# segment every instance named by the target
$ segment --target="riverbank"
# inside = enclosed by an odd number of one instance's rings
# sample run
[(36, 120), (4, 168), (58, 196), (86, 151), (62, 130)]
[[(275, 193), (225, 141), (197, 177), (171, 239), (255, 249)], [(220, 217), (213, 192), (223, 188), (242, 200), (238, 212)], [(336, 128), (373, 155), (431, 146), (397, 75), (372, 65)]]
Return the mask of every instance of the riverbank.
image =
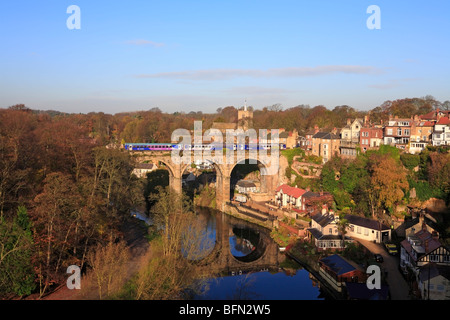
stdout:
[(319, 269), (319, 261), (321, 257), (314, 252), (308, 252), (307, 245), (300, 251), (298, 247), (306, 244), (298, 242), (288, 247), (285, 252), (285, 255), (295, 261), (311, 274), (313, 275), (316, 280), (320, 283), (320, 287), (324, 289), (329, 296), (336, 300), (343, 300), (345, 299), (343, 295), (332, 288), (320, 274)]

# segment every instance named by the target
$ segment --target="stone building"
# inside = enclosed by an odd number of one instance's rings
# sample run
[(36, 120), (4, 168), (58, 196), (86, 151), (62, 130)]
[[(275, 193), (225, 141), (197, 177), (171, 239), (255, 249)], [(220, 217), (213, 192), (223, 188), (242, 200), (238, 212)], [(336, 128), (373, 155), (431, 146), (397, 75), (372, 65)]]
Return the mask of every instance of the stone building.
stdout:
[(312, 154), (316, 156), (322, 157), (323, 164), (327, 162), (333, 157), (339, 155), (340, 137), (336, 134), (332, 132), (317, 132), (312, 139)]

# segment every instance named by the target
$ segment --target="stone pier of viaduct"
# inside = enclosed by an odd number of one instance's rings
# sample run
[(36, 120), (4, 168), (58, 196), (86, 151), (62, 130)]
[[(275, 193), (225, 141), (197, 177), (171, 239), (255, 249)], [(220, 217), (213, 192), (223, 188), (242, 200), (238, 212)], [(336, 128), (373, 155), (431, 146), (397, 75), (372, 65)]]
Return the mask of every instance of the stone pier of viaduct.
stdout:
[[(213, 155), (202, 155), (202, 160), (211, 162), (216, 172), (216, 201), (218, 209), (224, 211), (226, 203), (230, 201), (231, 189), (231, 175), (233, 170), (237, 164), (242, 163), (246, 160), (254, 161), (259, 167), (261, 174), (261, 193), (273, 195), (283, 173), (280, 172), (279, 160), (279, 156), (278, 152), (271, 154), (257, 154), (247, 151), (244, 153), (234, 152), (231, 157), (224, 154), (219, 156)], [(171, 153), (167, 152), (133, 152), (132, 154), (138, 162), (151, 162), (157, 165), (163, 163), (169, 172), (170, 186), (177, 192), (182, 192), (182, 176), (185, 171), (194, 161), (180, 161), (180, 158), (174, 157)], [(194, 160), (197, 155), (193, 155), (195, 151), (191, 151), (191, 155), (190, 159)]]

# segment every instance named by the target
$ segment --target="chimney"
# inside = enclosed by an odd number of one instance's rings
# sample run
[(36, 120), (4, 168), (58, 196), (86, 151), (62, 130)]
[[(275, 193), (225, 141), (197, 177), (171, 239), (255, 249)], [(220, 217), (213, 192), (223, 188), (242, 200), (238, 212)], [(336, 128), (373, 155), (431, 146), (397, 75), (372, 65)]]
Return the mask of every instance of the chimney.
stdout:
[(432, 239), (437, 240), (439, 240), (439, 233), (438, 235), (437, 231), (433, 231), (432, 234)]
[(319, 132), (319, 128), (316, 124), (314, 127), (314, 132), (317, 133)]
[(369, 123), (369, 115), (366, 115), (364, 118), (364, 126), (367, 126)]
[(347, 119), (347, 125), (351, 125), (351, 119)]
[(422, 212), (419, 217), (419, 222), (421, 225), (423, 231), (427, 231), (427, 225), (424, 218), (424, 214)]

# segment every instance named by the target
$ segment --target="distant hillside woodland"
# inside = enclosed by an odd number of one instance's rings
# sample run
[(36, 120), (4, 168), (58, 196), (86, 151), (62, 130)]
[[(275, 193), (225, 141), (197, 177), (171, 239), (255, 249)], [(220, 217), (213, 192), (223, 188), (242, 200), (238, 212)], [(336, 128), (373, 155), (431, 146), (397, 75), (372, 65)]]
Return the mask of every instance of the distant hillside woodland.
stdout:
[[(163, 113), (158, 107), (145, 111), (110, 114), (101, 113), (70, 114), (53, 111), (40, 111), (32, 110), (23, 105), (16, 105), (6, 109), (0, 109), (0, 297), (22, 296), (37, 293), (41, 296), (63, 282), (67, 277), (64, 266), (75, 264), (85, 267), (91, 251), (99, 244), (111, 243), (121, 238), (121, 221), (129, 216), (132, 209), (144, 205), (144, 183), (132, 175), (133, 163), (126, 152), (104, 146), (126, 142), (170, 142), (171, 133), (177, 128), (194, 129), (194, 121), (203, 120), (203, 128), (210, 128), (213, 122), (237, 122), (239, 116), (235, 107), (218, 108), (216, 113), (188, 112)], [(394, 153), (387, 159), (381, 152), (351, 161), (332, 160), (324, 169), (316, 187), (333, 192), (339, 210), (371, 211), (382, 208), (389, 210), (393, 204), (408, 198), (410, 189), (415, 188), (418, 198), (423, 199), (434, 195), (449, 201), (450, 162), (449, 155), (433, 151), (428, 151), (424, 154), (410, 157)], [(321, 106), (312, 107), (301, 105), (287, 109), (278, 104), (253, 111), (253, 125), (255, 129), (283, 128), (287, 130), (297, 129), (300, 135), (316, 125), (322, 128), (343, 127), (348, 119), (362, 118), (369, 113), (372, 122), (386, 121), (390, 115), (407, 118), (437, 109), (450, 109), (450, 101), (440, 102), (428, 97), (388, 101), (369, 111), (359, 111), (349, 106), (338, 106), (331, 110)], [(377, 189), (366, 196), (372, 182), (377, 188), (389, 183), (386, 178), (399, 182), (388, 195)], [(335, 180), (336, 172), (340, 172), (340, 181)]]

